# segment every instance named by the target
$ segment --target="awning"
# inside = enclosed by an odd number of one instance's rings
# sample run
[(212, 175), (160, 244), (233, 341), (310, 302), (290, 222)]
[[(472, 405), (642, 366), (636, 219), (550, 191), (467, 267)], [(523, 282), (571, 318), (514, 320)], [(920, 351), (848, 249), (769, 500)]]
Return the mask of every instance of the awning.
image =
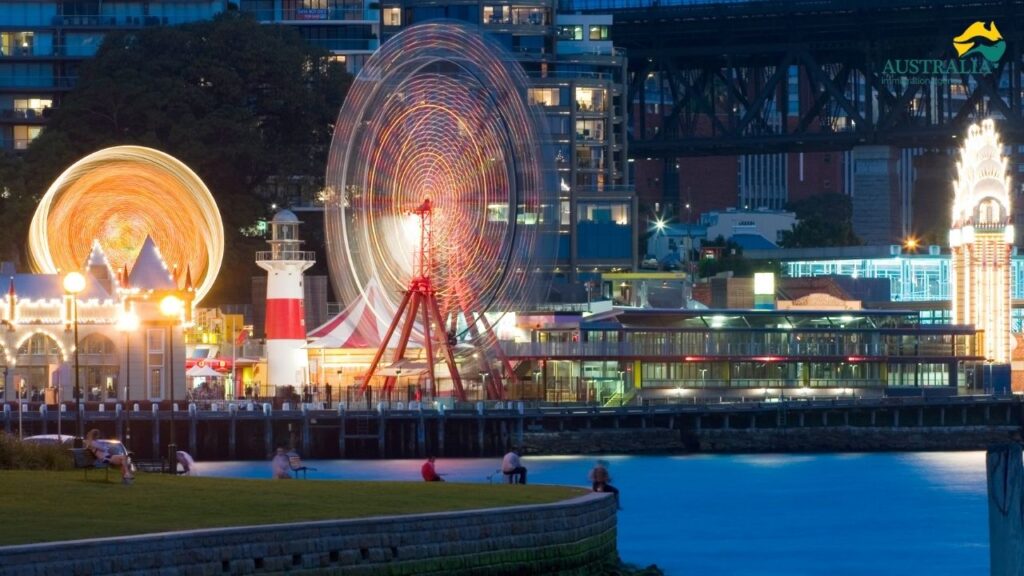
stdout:
[(189, 369), (185, 372), (186, 377), (219, 377), (223, 375), (208, 366), (196, 366)]

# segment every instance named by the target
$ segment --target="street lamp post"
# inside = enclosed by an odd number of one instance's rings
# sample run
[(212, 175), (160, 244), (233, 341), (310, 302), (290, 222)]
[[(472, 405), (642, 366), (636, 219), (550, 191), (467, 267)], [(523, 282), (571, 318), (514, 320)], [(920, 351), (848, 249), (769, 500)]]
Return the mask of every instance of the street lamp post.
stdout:
[(86, 282), (85, 277), (79, 272), (73, 271), (64, 276), (63, 285), (66, 292), (71, 296), (74, 346), (73, 344), (74, 382), (74, 390), (76, 413), (76, 425), (77, 435), (74, 441), (74, 446), (78, 448), (82, 447), (82, 440), (84, 436), (84, 431), (82, 419), (79, 356), (78, 321), (78, 294), (84, 290)]
[(619, 377), (619, 404), (621, 407), (623, 397), (625, 390), (625, 371), (620, 370), (618, 371)]
[(168, 343), (168, 355), (170, 414), (169, 442), (167, 450), (168, 467), (170, 474), (175, 474), (177, 466), (176, 452), (175, 425), (174, 373), (173, 344), (173, 328), (182, 311), (182, 301), (174, 295), (168, 295), (161, 300), (159, 305), (161, 314), (169, 320), (167, 325)]
[(131, 409), (129, 405), (130, 399), (130, 363), (131, 359), (130, 350), (130, 335), (139, 328), (139, 318), (133, 310), (125, 310), (118, 319), (117, 329), (125, 334), (125, 372), (124, 395), (125, 408), (127, 415), (126, 429), (123, 443), (130, 453), (131, 433)]

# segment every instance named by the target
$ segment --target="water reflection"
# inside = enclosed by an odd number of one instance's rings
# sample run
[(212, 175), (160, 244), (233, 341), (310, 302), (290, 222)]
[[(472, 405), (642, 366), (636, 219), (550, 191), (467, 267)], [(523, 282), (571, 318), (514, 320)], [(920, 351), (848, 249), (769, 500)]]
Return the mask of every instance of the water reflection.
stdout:
[[(656, 563), (670, 574), (734, 575), (841, 575), (888, 574), (972, 575), (988, 573), (987, 509), (983, 452), (787, 455), (605, 456), (615, 485), (622, 489), (622, 510), (619, 517), (619, 550), (625, 560), (642, 565)], [(318, 470), (310, 478), (364, 480), (419, 480), (420, 460), (346, 461), (307, 461)], [(587, 485), (586, 475), (596, 457), (523, 457), (531, 483)], [(499, 459), (440, 459), (436, 468), (451, 482), (502, 481)], [(197, 463), (200, 474), (213, 476), (269, 478), (269, 463), (257, 462)]]

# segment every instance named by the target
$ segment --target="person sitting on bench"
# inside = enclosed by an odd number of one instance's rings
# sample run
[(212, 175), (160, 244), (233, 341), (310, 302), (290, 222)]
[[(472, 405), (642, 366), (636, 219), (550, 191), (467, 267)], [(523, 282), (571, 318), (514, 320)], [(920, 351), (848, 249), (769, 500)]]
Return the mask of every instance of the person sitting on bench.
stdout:
[(508, 479), (508, 483), (526, 484), (527, 478), (527, 469), (521, 465), (518, 449), (513, 449), (504, 456), (502, 464), (502, 472)]
[(85, 440), (85, 447), (95, 458), (97, 463), (99, 463), (110, 466), (119, 466), (121, 469), (123, 481), (129, 482), (135, 478), (131, 472), (129, 458), (127, 454), (111, 454), (106, 446), (98, 442), (100, 433), (99, 429), (92, 429), (87, 434)]

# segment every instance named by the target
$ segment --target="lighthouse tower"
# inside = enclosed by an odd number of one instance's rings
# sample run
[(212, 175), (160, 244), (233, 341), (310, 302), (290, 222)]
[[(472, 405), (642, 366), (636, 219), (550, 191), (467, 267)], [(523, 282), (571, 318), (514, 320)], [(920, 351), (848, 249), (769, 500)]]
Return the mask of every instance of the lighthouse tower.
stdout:
[(302, 251), (298, 233), (299, 221), (291, 211), (283, 210), (277, 213), (271, 222), (272, 232), (269, 251), (257, 252), (256, 263), (268, 272), (265, 326), (268, 384), (272, 386), (300, 386), (304, 383), (307, 363), (303, 348), (306, 341), (306, 329), (304, 317), (303, 272), (315, 263), (315, 253), (307, 251)]

